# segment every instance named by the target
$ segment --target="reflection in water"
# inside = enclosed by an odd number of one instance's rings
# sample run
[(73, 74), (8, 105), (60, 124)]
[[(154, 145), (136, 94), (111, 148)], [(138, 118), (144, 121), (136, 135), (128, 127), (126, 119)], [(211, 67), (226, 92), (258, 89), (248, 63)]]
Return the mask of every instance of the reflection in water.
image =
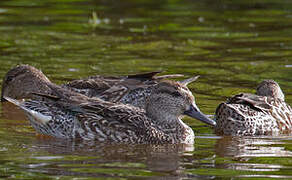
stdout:
[[(220, 157), (231, 157), (233, 161), (237, 162), (229, 163), (217, 164), (216, 168), (224, 168), (243, 171), (251, 171), (266, 172), (281, 171), (281, 169), (291, 168), (286, 166), (277, 164), (271, 160), (266, 163), (252, 163), (254, 160), (254, 158), (261, 159), (265, 160), (265, 158), (279, 158), (292, 157), (292, 152), (289, 150), (287, 150), (282, 146), (286, 144), (283, 140), (287, 140), (291, 137), (276, 137), (278, 138), (272, 137), (233, 137), (225, 136), (218, 140), (216, 144), (216, 154)], [(266, 176), (257, 176), (260, 177), (271, 177), (268, 175)], [(241, 177), (254, 177), (253, 176), (246, 176)]]
[(2, 103), (1, 104), (2, 109), (1, 114), (1, 118), (7, 119), (11, 119), (11, 121), (20, 120), (22, 120), (27, 119), (25, 113), (16, 106), (10, 103), (6, 102)]
[[(45, 156), (37, 156), (31, 157), (40, 160), (49, 160), (54, 159), (58, 161), (51, 163), (44, 163), (30, 164), (26, 166), (30, 171), (37, 172), (45, 172), (49, 174), (54, 174), (75, 176), (88, 177), (138, 177), (142, 175), (149, 176), (152, 178), (159, 177), (163, 177), (167, 179), (180, 179), (188, 176), (180, 170), (184, 169), (182, 160), (183, 156), (187, 155), (186, 149), (190, 149), (184, 145), (125, 145), (103, 144), (91, 141), (74, 141), (55, 139), (36, 139), (32, 146), (28, 150), (32, 152), (46, 151), (50, 154)], [(116, 173), (116, 169), (121, 173)], [(73, 160), (75, 156), (77, 160)], [(56, 166), (59, 168), (52, 168)], [(126, 172), (120, 172), (124, 170)]]
[(217, 141), (216, 146), (216, 151), (217, 155), (225, 157), (245, 158), (256, 157), (292, 157), (292, 152), (290, 151), (284, 150), (286, 149), (280, 145), (285, 144), (285, 143), (278, 140), (282, 140), (280, 139), (286, 140), (290, 138), (284, 136), (279, 138), (267, 137), (233, 137), (225, 136)]

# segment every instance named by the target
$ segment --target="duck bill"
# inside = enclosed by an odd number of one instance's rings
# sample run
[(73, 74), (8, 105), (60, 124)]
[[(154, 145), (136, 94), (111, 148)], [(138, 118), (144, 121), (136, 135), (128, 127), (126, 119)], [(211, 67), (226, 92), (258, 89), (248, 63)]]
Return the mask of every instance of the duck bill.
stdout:
[(209, 118), (199, 110), (197, 106), (194, 104), (192, 104), (189, 109), (190, 110), (185, 111), (184, 114), (191, 117), (199, 120), (203, 122), (212, 126), (216, 126), (216, 122), (213, 120)]

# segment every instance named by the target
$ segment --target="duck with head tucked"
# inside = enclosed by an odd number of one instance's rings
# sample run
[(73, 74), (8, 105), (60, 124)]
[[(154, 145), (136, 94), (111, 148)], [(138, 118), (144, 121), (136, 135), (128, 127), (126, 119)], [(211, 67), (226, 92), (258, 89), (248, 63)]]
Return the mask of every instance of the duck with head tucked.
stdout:
[(1, 102), (3, 102), (7, 100), (3, 97), (6, 96), (16, 99), (31, 98), (40, 98), (30, 93), (33, 92), (37, 92), (41, 93), (50, 94), (52, 93), (50, 88), (48, 86), (51, 82), (41, 71), (31, 66), (27, 65), (19, 65), (9, 70), (4, 77), (2, 83), (1, 98)]
[[(146, 97), (150, 95), (153, 86), (154, 86), (161, 81), (168, 78), (180, 77), (184, 75), (176, 74), (157, 76), (157, 72), (146, 73), (124, 76), (102, 76), (98, 75), (87, 78), (72, 81), (62, 85), (62, 87), (85, 95), (89, 97), (97, 97), (104, 100), (116, 103), (119, 102), (126, 104), (130, 104), (144, 109), (145, 107)], [(6, 101), (2, 96), (7, 96), (14, 99), (30, 98), (39, 99), (40, 97), (33, 94), (30, 92), (36, 92), (49, 94), (53, 95), (54, 93), (48, 86), (51, 82), (40, 70), (28, 65), (19, 65), (8, 71), (3, 80), (2, 86), (1, 101)]]
[(226, 102), (219, 105), (216, 110), (216, 121), (215, 132), (220, 135), (236, 135), (243, 136), (266, 135), (273, 135), (285, 133), (292, 134), (292, 110), (290, 106), (285, 101), (284, 95), (278, 83), (272, 80), (264, 80), (258, 85), (257, 89), (256, 94), (241, 93), (232, 97)]
[(191, 78), (182, 83), (171, 81), (164, 81), (154, 85), (151, 93), (146, 99), (145, 110), (129, 105), (107, 102), (97, 98), (91, 98), (58, 86), (52, 83), (47, 85), (55, 95), (50, 95), (35, 93), (35, 95), (42, 96), (43, 99), (19, 101), (6, 96), (2, 97), (16, 105), (26, 112), (32, 125), (39, 133), (60, 138), (80, 138), (88, 140), (95, 140), (105, 142), (130, 143), (149, 143), (153, 144), (174, 143), (194, 144), (194, 135), (193, 130), (182, 121), (181, 116), (186, 115), (195, 118), (213, 126), (217, 124), (202, 113), (196, 105), (192, 94), (186, 85), (197, 78)]

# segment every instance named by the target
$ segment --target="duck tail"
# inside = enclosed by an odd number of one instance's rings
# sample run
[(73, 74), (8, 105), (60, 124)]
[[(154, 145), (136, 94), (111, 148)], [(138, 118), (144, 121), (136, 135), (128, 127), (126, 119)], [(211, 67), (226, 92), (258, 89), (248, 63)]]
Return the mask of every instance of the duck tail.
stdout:
[(26, 107), (23, 101), (21, 101), (5, 96), (3, 97), (9, 102), (17, 106), (30, 115), (30, 117), (33, 117), (35, 122), (43, 124), (45, 124), (51, 120), (52, 118), (51, 116), (45, 115), (40, 112), (34, 110), (28, 107)]

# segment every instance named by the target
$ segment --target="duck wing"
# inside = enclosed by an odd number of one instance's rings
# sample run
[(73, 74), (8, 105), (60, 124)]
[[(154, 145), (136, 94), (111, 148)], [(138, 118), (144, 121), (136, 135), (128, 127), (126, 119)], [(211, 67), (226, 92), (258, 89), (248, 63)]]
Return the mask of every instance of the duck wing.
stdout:
[(97, 98), (89, 98), (81, 94), (56, 86), (52, 85), (51, 87), (55, 93), (56, 96), (49, 95), (37, 93), (34, 94), (42, 96), (50, 108), (52, 106), (57, 108), (66, 114), (74, 115), (77, 121), (77, 134), (83, 138), (93, 139), (97, 138), (101, 141), (109, 140), (112, 141), (121, 141), (125, 142), (131, 139), (128, 137), (137, 138), (137, 134), (142, 134), (151, 124), (149, 120), (146, 116), (144, 110), (139, 108), (122, 104), (117, 103), (113, 103), (104, 101)]
[(100, 141), (124, 142), (129, 143), (150, 143), (172, 142), (171, 138), (161, 130), (147, 117), (144, 110), (135, 107), (122, 104), (113, 104), (106, 107), (99, 103), (90, 102), (88, 103), (84, 103), (79, 106), (84, 112), (75, 115), (82, 126), (83, 131), (79, 132), (80, 137), (94, 137)]
[[(160, 70), (155, 72), (144, 73), (125, 76), (102, 76), (98, 75), (94, 76), (91, 76), (88, 78), (78, 80), (74, 80), (70, 82), (63, 85), (63, 86), (70, 87), (78, 89), (89, 89), (97, 91), (98, 94), (112, 87), (112, 86), (116, 86), (121, 85), (126, 86), (128, 81), (129, 84), (133, 84), (133, 82), (137, 83), (137, 84), (141, 83), (145, 81), (153, 81), (156, 74), (160, 73)], [(135, 80), (137, 81), (132, 81)]]
[[(137, 105), (132, 102), (137, 98), (139, 102), (143, 100), (150, 92), (151, 87), (155, 85), (160, 81), (167, 78), (176, 78), (184, 75), (176, 74), (157, 76), (158, 73), (161, 73), (161, 71), (156, 71), (154, 72), (143, 73), (124, 76), (111, 76), (107, 77), (103, 76), (98, 76), (100, 75), (90, 77), (85, 79), (75, 80), (63, 85), (65, 87), (70, 89), (74, 91), (85, 95), (89, 97), (97, 97), (107, 101), (114, 102), (118, 102)], [(141, 103), (137, 103), (138, 107), (142, 107), (143, 102)]]
[(141, 81), (158, 80), (160, 80), (170, 78), (175, 78), (182, 77), (185, 75), (179, 74), (173, 74), (157, 76), (157, 74), (161, 73), (162, 72), (164, 71), (156, 71), (152, 72), (142, 73), (130, 75), (127, 76), (128, 79), (139, 79)]
[(256, 110), (262, 111), (266, 111), (271, 109), (272, 108), (271, 101), (273, 101), (273, 98), (271, 98), (264, 96), (260, 96), (252, 94), (246, 93), (242, 93), (237, 95), (236, 95), (227, 100), (227, 104), (240, 104), (247, 105)]
[(33, 127), (40, 133), (60, 138), (80, 138), (90, 140), (118, 142), (137, 142), (146, 132), (148, 128), (152, 126), (145, 114), (143, 110), (131, 106), (127, 106), (123, 104), (117, 104), (101, 101), (95, 98), (85, 101), (83, 97), (74, 97), (70, 100), (65, 97), (61, 97), (37, 93), (35, 95), (41, 96), (43, 100), (29, 100), (19, 101), (5, 96), (6, 100), (18, 106), (26, 112)]

